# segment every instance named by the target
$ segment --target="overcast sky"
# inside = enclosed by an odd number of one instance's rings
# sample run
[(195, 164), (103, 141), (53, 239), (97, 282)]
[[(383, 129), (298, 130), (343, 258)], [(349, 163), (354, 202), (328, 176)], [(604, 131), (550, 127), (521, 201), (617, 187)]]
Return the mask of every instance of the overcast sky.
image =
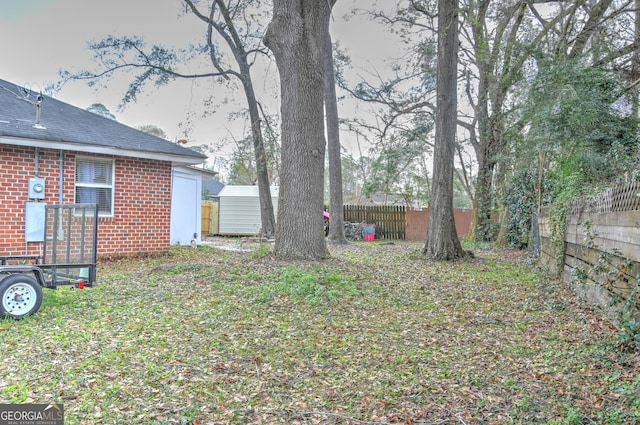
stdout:
[[(92, 68), (91, 53), (86, 46), (88, 40), (98, 41), (108, 35), (142, 35), (148, 43), (161, 43), (169, 46), (200, 42), (203, 37), (203, 26), (193, 25), (193, 19), (179, 18), (180, 0), (0, 0), (0, 78), (21, 85), (31, 87), (37, 91), (59, 80), (58, 69), (75, 71)], [(134, 105), (127, 105), (123, 112), (117, 109), (131, 74), (122, 74), (118, 81), (111, 82), (108, 88), (90, 88), (83, 82), (69, 83), (56, 95), (58, 99), (84, 109), (94, 103), (102, 103), (123, 123), (134, 127), (152, 123), (163, 129), (172, 141), (185, 136), (179, 124), (191, 113), (193, 130), (187, 137), (196, 144), (210, 144), (230, 135), (237, 138), (243, 137), (244, 126), (229, 121), (223, 106), (212, 118), (198, 119), (204, 108), (191, 83), (183, 82), (159, 89), (150, 86)], [(338, 0), (334, 10), (334, 19), (332, 23), (332, 35), (350, 55), (357, 70), (363, 74), (383, 71), (385, 59), (398, 57), (400, 47), (391, 34), (365, 20), (351, 18), (347, 23), (343, 18), (355, 4), (365, 8), (372, 0)], [(260, 100), (267, 103), (270, 93), (262, 93)], [(210, 87), (220, 92), (220, 100), (227, 97), (221, 88)], [(46, 105), (43, 105), (43, 120), (46, 120)], [(244, 101), (243, 94), (237, 93), (239, 100)], [(264, 78), (278, 78), (275, 73)], [(228, 108), (235, 108), (233, 98)], [(392, 5), (396, 1), (384, 0)]]

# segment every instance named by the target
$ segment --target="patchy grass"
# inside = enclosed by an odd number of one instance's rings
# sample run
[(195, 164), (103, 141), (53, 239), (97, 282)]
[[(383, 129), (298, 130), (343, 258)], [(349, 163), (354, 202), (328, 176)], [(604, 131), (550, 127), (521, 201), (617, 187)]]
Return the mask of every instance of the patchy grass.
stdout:
[(67, 424), (379, 424), (390, 423), (437, 424), (640, 424), (640, 361), (637, 354), (616, 349), (614, 328), (560, 282), (547, 280), (516, 253), (486, 248), (476, 252), (477, 258), (469, 262), (439, 263), (424, 261), (418, 244), (354, 243), (346, 247), (330, 247), (332, 258), (323, 262), (278, 262), (266, 252), (233, 252), (204, 247), (175, 249), (162, 258), (101, 263), (98, 286), (92, 289), (47, 291), (41, 312), (22, 321), (0, 320), (0, 403), (64, 403)]

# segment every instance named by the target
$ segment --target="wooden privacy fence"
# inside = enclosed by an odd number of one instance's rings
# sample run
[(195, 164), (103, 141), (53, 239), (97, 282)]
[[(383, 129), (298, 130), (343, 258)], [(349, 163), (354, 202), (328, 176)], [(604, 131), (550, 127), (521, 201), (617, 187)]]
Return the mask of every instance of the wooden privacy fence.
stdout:
[(344, 205), (344, 220), (354, 223), (362, 223), (375, 224), (375, 239), (381, 239), (405, 240), (406, 231), (405, 210), (405, 206), (372, 206)]
[(219, 230), (219, 202), (201, 202), (201, 234), (217, 234)]
[[(540, 261), (542, 266), (554, 274), (562, 274), (566, 283), (576, 284), (576, 275), (582, 275), (581, 270), (589, 272), (585, 284), (578, 286), (592, 302), (604, 306), (610, 303), (613, 292), (626, 298), (637, 284), (636, 278), (640, 273), (640, 182), (620, 184), (604, 192), (595, 198), (575, 203), (567, 214), (565, 235), (553, 235), (550, 217), (548, 211), (543, 211), (539, 218), (540, 250)], [(553, 241), (559, 237), (564, 239), (564, 252), (559, 253), (553, 247)], [(603, 259), (607, 262), (608, 271), (603, 269)], [(615, 276), (611, 281), (611, 271)]]
[[(425, 241), (429, 214), (429, 209), (412, 209), (401, 206), (368, 206), (344, 205), (344, 220), (356, 223), (364, 222), (376, 225), (375, 239), (389, 239), (413, 241)], [(458, 238), (465, 238), (470, 232), (473, 215), (473, 209), (454, 209), (454, 217)]]
[[(408, 209), (406, 212), (406, 235), (405, 240), (410, 241), (423, 241), (426, 239), (426, 235), (429, 218), (429, 208), (419, 209)], [(460, 239), (466, 238), (470, 233), (473, 216), (473, 209), (454, 209), (454, 220), (457, 234)]]

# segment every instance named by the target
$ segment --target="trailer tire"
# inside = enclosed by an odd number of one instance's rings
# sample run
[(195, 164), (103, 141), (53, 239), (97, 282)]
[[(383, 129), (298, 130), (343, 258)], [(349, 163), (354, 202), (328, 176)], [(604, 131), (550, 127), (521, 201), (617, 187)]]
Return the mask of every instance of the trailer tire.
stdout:
[(43, 298), (43, 292), (39, 283), (33, 277), (23, 274), (13, 274), (0, 281), (0, 317), (8, 317), (16, 319), (21, 319), (26, 316), (36, 313), (40, 308)]

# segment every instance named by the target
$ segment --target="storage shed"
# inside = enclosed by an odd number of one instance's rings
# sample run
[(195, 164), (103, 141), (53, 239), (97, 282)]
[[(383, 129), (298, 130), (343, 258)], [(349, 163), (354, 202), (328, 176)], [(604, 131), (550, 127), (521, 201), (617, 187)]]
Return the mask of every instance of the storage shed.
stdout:
[[(219, 234), (231, 236), (250, 235), (256, 235), (260, 233), (261, 227), (261, 219), (258, 186), (226, 185), (219, 193)], [(278, 198), (278, 187), (271, 187), (270, 190), (274, 209), (274, 213), (277, 218)]]

